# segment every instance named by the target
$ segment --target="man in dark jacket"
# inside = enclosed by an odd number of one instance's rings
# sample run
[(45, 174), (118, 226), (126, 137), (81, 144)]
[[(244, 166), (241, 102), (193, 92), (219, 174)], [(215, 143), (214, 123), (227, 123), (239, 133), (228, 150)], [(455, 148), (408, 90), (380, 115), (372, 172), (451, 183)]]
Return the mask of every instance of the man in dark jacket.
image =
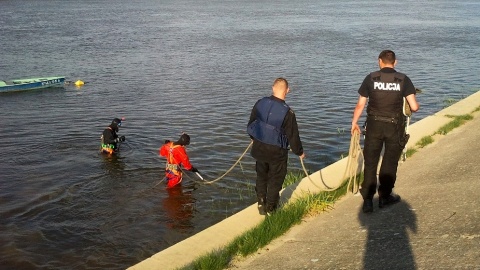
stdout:
[(361, 132), (357, 123), (368, 100), (367, 113), (367, 128), (364, 146), (364, 180), (360, 191), (364, 201), (362, 208), (363, 212), (368, 213), (373, 212), (373, 198), (377, 190), (377, 169), (382, 149), (385, 148), (378, 177), (379, 184), (378, 191), (380, 208), (397, 203), (401, 199), (399, 195), (392, 193), (396, 180), (398, 161), (408, 138), (405, 133), (405, 118), (403, 112), (403, 100), (407, 102), (412, 112), (418, 111), (419, 107), (415, 96), (416, 90), (408, 76), (395, 70), (397, 62), (394, 51), (384, 50), (379, 54), (378, 64), (381, 69), (366, 76), (358, 91), (359, 98), (353, 114), (351, 133)]
[(281, 189), (287, 172), (288, 148), (290, 146), (293, 153), (303, 158), (305, 157), (301, 141), (299, 135), (295, 114), (285, 102), (286, 95), (290, 91), (287, 80), (283, 78), (277, 78), (274, 82), (272, 88), (273, 94), (269, 97), (265, 97), (257, 101), (252, 110), (249, 122), (248, 121), (247, 131), (253, 141), (251, 154), (256, 160), (256, 170), (257, 176), (255, 189), (257, 196), (259, 212), (269, 215), (277, 209), (280, 196), (279, 193)]
[(117, 133), (119, 130), (120, 125), (121, 127), (122, 120), (118, 118), (114, 118), (109, 126), (104, 130), (102, 135), (101, 138), (101, 152), (103, 153), (112, 154), (118, 151), (118, 142), (122, 142), (125, 141), (125, 136), (118, 137)]

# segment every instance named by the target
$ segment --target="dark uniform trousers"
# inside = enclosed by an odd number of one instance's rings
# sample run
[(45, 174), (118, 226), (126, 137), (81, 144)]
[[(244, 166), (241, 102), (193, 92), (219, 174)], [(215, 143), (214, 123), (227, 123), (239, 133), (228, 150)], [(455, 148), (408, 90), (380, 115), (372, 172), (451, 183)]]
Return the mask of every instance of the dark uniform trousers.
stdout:
[(361, 194), (364, 199), (373, 199), (376, 192), (377, 182), (377, 170), (381, 152), (385, 144), (385, 149), (378, 179), (379, 183), (378, 193), (380, 197), (386, 197), (390, 195), (394, 186), (396, 180), (397, 168), (401, 153), (405, 144), (401, 145), (402, 140), (405, 134), (403, 116), (402, 119), (397, 119), (397, 123), (376, 120), (371, 116), (367, 116), (367, 128), (364, 146), (364, 180), (361, 189)]
[(271, 211), (276, 209), (278, 205), (279, 197), (279, 193), (282, 188), (283, 183), (287, 172), (287, 160), (282, 161), (270, 162), (258, 161), (257, 159), (256, 164), (256, 171), (257, 175), (256, 186), (256, 190), (257, 196), (261, 197), (262, 195), (266, 196), (266, 207), (267, 211)]

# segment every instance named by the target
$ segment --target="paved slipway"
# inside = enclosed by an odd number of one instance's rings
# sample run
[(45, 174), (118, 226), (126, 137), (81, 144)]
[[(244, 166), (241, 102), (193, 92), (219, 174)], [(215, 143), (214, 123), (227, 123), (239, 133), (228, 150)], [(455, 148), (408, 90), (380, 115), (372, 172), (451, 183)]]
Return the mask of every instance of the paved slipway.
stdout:
[(361, 210), (362, 200), (361, 196), (349, 194), (336, 204), (334, 209), (307, 220), (250, 257), (235, 263), (228, 269), (417, 269), (480, 269), (480, 113), (476, 112), (473, 119), (444, 136), (435, 136), (435, 142), (421, 149), (399, 167), (395, 192), (403, 197), (400, 203), (382, 209), (378, 209), (378, 200), (374, 200), (375, 206), (373, 214), (364, 214)]

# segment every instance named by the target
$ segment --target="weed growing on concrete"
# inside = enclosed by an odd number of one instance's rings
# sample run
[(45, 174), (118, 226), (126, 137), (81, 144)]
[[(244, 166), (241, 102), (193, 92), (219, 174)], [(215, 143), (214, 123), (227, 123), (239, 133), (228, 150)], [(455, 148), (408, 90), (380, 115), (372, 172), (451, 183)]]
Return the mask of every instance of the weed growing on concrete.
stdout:
[(288, 171), (283, 184), (283, 188), (285, 188), (285, 187), (295, 183), (296, 182), (300, 180), (305, 176), (303, 171), (299, 170), (292, 170)]
[(306, 208), (302, 205), (288, 204), (276, 211), (274, 215), (266, 217), (265, 221), (243, 235), (237, 238), (231, 243), (227, 249), (236, 251), (235, 255), (238, 254), (245, 256), (257, 251), (260, 248), (268, 244), (272, 240), (280, 236), (290, 229), (294, 225), (299, 223), (304, 215)]
[(223, 267), (218, 267), (221, 266), (226, 266), (231, 260), (232, 256), (230, 251), (226, 249), (221, 249), (223, 250), (218, 250), (211, 252), (206, 255), (199, 258), (193, 263), (190, 265), (179, 269), (189, 270), (198, 269), (223, 269)]
[(316, 194), (312, 194), (310, 193), (300, 199), (299, 202), (304, 204), (307, 211), (305, 214), (307, 216), (314, 216), (321, 213), (322, 212), (333, 209), (333, 203), (331, 202), (335, 201), (335, 197), (330, 194), (325, 193), (324, 196), (317, 196)]
[(466, 115), (452, 116), (447, 116), (454, 118), (452, 121), (446, 124), (439, 129), (435, 134), (439, 134), (444, 135), (463, 124), (467, 121), (473, 119), (473, 116), (470, 114), (464, 114)]
[[(422, 148), (429, 144), (433, 142), (434, 140), (432, 136), (438, 134), (442, 135), (446, 135), (449, 132), (465, 123), (465, 122), (474, 118), (471, 114), (466, 114), (464, 115), (455, 116), (449, 115), (446, 116), (454, 119), (440, 128), (431, 136), (426, 136), (421, 139), (415, 144), (420, 148)], [(409, 157), (413, 155), (418, 150), (415, 148), (408, 148), (407, 151), (407, 157)], [(472, 113), (479, 111), (480, 111), (480, 107), (479, 105)]]
[(421, 148), (425, 147), (425, 146), (434, 142), (434, 140), (432, 136), (426, 136), (422, 138), (421, 137), (420, 141), (419, 141), (415, 144)]
[(418, 151), (414, 148), (408, 148), (406, 154), (407, 157), (411, 157), (413, 154), (417, 152)]

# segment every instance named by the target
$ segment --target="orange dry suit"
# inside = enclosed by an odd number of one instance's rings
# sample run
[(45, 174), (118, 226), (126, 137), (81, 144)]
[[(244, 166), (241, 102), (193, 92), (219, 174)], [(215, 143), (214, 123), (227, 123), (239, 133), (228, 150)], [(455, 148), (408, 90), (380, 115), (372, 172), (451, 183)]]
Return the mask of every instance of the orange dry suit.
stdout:
[(159, 154), (167, 158), (165, 173), (165, 177), (167, 181), (167, 188), (174, 187), (182, 181), (182, 172), (179, 165), (182, 165), (186, 170), (190, 170), (193, 168), (190, 162), (184, 146), (175, 144), (173, 142), (169, 142), (161, 146)]

